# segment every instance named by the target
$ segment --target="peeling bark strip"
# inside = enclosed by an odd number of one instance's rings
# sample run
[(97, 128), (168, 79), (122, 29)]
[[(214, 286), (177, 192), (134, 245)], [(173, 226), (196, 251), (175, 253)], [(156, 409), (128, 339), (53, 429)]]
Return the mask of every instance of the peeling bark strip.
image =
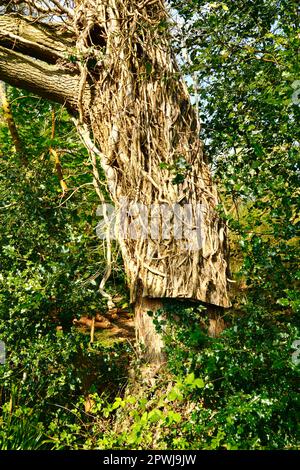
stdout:
[[(44, 34), (50, 36), (55, 27), (41, 26), (35, 21), (21, 20), (23, 30), (13, 27), (14, 16), (1, 18), (6, 30), (0, 37), (0, 78), (13, 85), (33, 91), (47, 98), (66, 104), (69, 110), (79, 116), (79, 125), (88, 142), (88, 132), (92, 131), (97, 152), (106, 175), (111, 196), (118, 209), (124, 197), (133, 204), (140, 203), (149, 207), (154, 204), (165, 204), (172, 207), (176, 204), (190, 204), (194, 211), (191, 224), (197, 229), (196, 207), (200, 204), (205, 208), (202, 223), (202, 247), (196, 250), (187, 246), (186, 240), (159, 237), (154, 240), (142, 238), (135, 240), (119, 238), (133, 303), (137, 300), (137, 291), (142, 290), (142, 296), (150, 298), (189, 298), (224, 307), (229, 306), (227, 290), (227, 248), (226, 227), (215, 210), (219, 201), (216, 189), (212, 182), (209, 168), (203, 160), (198, 121), (171, 51), (168, 29), (168, 18), (163, 0), (84, 0), (76, 2), (75, 13), (69, 14), (68, 27), (76, 40), (75, 65), (62, 63), (60, 57), (65, 48), (68, 56), (69, 46), (59, 34), (48, 46), (44, 40)], [(180, 177), (173, 181), (176, 171)]]

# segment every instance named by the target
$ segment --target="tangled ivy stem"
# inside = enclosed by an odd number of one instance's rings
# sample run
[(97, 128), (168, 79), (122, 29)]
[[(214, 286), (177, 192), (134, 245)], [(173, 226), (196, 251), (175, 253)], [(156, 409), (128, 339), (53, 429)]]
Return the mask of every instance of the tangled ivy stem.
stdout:
[[(217, 191), (212, 182), (208, 167), (203, 160), (202, 144), (199, 138), (199, 127), (196, 114), (190, 102), (187, 89), (182, 80), (170, 47), (169, 20), (164, 4), (161, 0), (129, 1), (82, 1), (75, 15), (75, 29), (77, 33), (77, 49), (85, 60), (84, 78), (91, 83), (92, 100), (85, 103), (80, 94), (81, 118), (88, 122), (102, 156), (102, 164), (105, 170), (114, 203), (119, 209), (122, 200), (127, 199), (132, 208), (138, 202), (150, 207), (155, 204), (178, 205), (191, 204), (193, 212), (192, 223), (197, 231), (196, 212), (197, 203), (204, 207), (201, 226), (202, 246), (198, 249), (187, 246), (186, 240), (176, 240), (173, 235), (168, 239), (152, 240), (137, 236), (138, 240), (119, 238), (131, 290), (131, 302), (135, 301), (138, 288), (142, 286), (142, 295), (155, 298), (165, 297), (190, 298), (222, 306), (228, 306), (227, 285), (227, 257), (226, 228), (215, 211), (218, 201)], [(178, 158), (185, 162), (188, 169), (178, 184), (174, 184), (174, 177), (169, 169)], [(132, 221), (128, 218), (127, 225)]]

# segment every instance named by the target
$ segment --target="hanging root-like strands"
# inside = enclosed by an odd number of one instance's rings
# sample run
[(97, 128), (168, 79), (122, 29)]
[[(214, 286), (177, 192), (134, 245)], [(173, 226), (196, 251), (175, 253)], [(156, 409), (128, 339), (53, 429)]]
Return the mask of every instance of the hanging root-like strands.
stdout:
[[(135, 301), (140, 285), (144, 297), (160, 298), (165, 297), (188, 298), (227, 307), (229, 303), (227, 292), (228, 265), (227, 260), (226, 228), (216, 211), (218, 196), (202, 154), (202, 144), (199, 138), (199, 123), (171, 51), (167, 13), (162, 0), (131, 1), (110, 0), (105, 2), (99, 1), (82, 1), (75, 16), (75, 28), (78, 34), (77, 47), (83, 54), (87, 68), (86, 79), (92, 80), (93, 102), (86, 103), (82, 100), (81, 119), (87, 119), (92, 129), (110, 188), (114, 188), (111, 195), (118, 211), (124, 216), (123, 203), (127, 201), (127, 213), (131, 213), (124, 222), (119, 214), (119, 228), (129, 227), (133, 219), (137, 231), (135, 239), (119, 234), (119, 241), (131, 290), (131, 302)], [(157, 218), (157, 237), (144, 236), (145, 217), (132, 213), (137, 204), (142, 204), (149, 209), (153, 206), (159, 207)], [(180, 223), (186, 235), (180, 239), (172, 233), (164, 235), (162, 229), (166, 216), (172, 225)], [(190, 214), (189, 221), (185, 221), (185, 207), (189, 207)], [(173, 175), (177, 170), (180, 176), (176, 180)], [(169, 214), (176, 206), (177, 214)]]

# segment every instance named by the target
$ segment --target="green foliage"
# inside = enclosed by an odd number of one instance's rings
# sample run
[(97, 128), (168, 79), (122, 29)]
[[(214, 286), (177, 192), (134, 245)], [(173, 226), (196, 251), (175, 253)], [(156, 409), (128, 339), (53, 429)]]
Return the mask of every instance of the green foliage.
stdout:
[[(80, 404), (72, 411), (77, 416), (76, 427), (63, 420), (52, 423), (47, 433), (54, 449), (67, 447), (76, 448), (111, 449), (219, 449), (235, 450), (250, 449), (299, 449), (299, 416), (300, 406), (298, 386), (299, 380), (299, 365), (293, 361), (294, 343), (299, 336), (299, 329), (284, 314), (272, 315), (249, 303), (235, 319), (231, 317), (231, 324), (219, 338), (210, 338), (200, 326), (206, 320), (205, 311), (183, 305), (179, 307), (175, 303), (164, 308), (168, 319), (163, 325), (169, 371), (156, 378), (151, 386), (142, 376), (129, 386), (126, 395), (110, 400), (96, 393), (91, 395), (93, 406), (89, 414), (95, 418), (86, 423)], [(161, 314), (156, 314), (156, 323), (161, 323)]]
[[(300, 337), (299, 258), (299, 103), (299, 17), (297, 1), (265, 0), (216, 2), (173, 0), (171, 4), (181, 17), (174, 41), (192, 95), (199, 103), (206, 154), (219, 187), (231, 236), (233, 278), (238, 282), (233, 290), (233, 308), (226, 313), (227, 329), (217, 338), (208, 337), (208, 316), (205, 308), (186, 302), (169, 302), (164, 306), (165, 316), (159, 312), (152, 316), (159, 332), (163, 334), (168, 361), (168, 369), (149, 383), (140, 373), (124, 392), (130, 349), (123, 345), (106, 347), (99, 341), (90, 346), (88, 337), (71, 326), (75, 315), (96, 313), (101, 305), (94, 282), (81, 282), (104, 268), (103, 252), (94, 233), (96, 200), (85, 153), (64, 111), (58, 108), (55, 138), (51, 138), (51, 109), (49, 103), (10, 89), (14, 115), (29, 162), (28, 167), (23, 167), (15, 152), (6, 126), (0, 123), (0, 152), (2, 163), (0, 178), (0, 338), (6, 342), (8, 360), (0, 369), (1, 396), (0, 449), (295, 449), (299, 448), (299, 383), (298, 342)], [(49, 146), (60, 149), (63, 169), (72, 197), (63, 196), (49, 154)], [(178, 154), (172, 166), (160, 165), (174, 176), (173, 184), (181, 183), (190, 168)], [(108, 288), (113, 292), (114, 284), (124, 286), (124, 274), (120, 268)], [(146, 62), (144, 80), (153, 73), (152, 65)], [(162, 22), (159, 27), (164, 33), (168, 23)]]
[[(52, 139), (52, 110), (50, 104), (15, 90), (10, 90), (13, 113), (29, 163), (25, 167), (16, 154), (6, 126), (0, 123), (0, 134), (2, 167), (0, 177), (0, 337), (6, 347), (6, 363), (0, 366), (0, 449), (24, 449), (45, 447), (45, 431), (52, 421), (59, 419), (70, 426), (74, 424), (74, 417), (68, 408), (93, 387), (101, 391), (106, 383), (111, 393), (119, 388), (124, 381), (128, 358), (128, 347), (120, 345), (113, 348), (108, 348), (97, 342), (89, 346), (89, 336), (73, 328), (72, 320), (83, 315), (94, 315), (105, 305), (98, 293), (96, 281), (82, 282), (105, 269), (104, 255), (95, 232), (97, 199), (93, 190), (92, 177), (86, 163), (87, 157), (64, 110), (56, 109), (56, 133)], [(49, 146), (58, 150), (69, 192), (62, 196), (54, 162), (50, 159)]]
[[(181, 33), (177, 37), (179, 54), (183, 43), (185, 48), (182, 60), (184, 72), (193, 78), (194, 87), (189, 79), (191, 93), (197, 94), (202, 122), (202, 136), (205, 142), (206, 156), (213, 166), (214, 174), (227, 210), (226, 216), (232, 231), (233, 259), (235, 271), (241, 267), (239, 260), (243, 260), (240, 275), (246, 280), (254, 301), (272, 310), (286, 287), (294, 286), (299, 256), (298, 242), (299, 226), (299, 127), (300, 109), (296, 86), (300, 73), (298, 55), (300, 39), (298, 2), (281, 0), (215, 2), (175, 0), (171, 3), (185, 21), (181, 26)], [(234, 244), (238, 237), (240, 244)]]
[(44, 434), (45, 430), (42, 423), (37, 421), (37, 419), (32, 417), (34, 411), (33, 409), (19, 408), (15, 416), (8, 414), (1, 419), (0, 442), (0, 450), (39, 450), (44, 448)]
[(185, 21), (181, 25), (181, 33), (177, 37), (179, 54), (183, 43), (185, 48), (182, 61), (185, 74), (190, 75), (190, 91), (198, 96), (207, 159), (211, 162), (226, 210), (225, 217), (231, 230), (232, 262), (233, 275), (244, 292), (235, 291), (234, 310), (226, 315), (229, 326), (218, 339), (205, 338), (199, 323), (196, 319), (194, 309), (171, 312), (170, 317), (174, 324), (168, 333), (167, 346), (171, 370), (177, 375), (192, 371), (203, 376), (206, 384), (200, 395), (192, 418), (185, 427), (187, 446), (195, 440), (201, 448), (253, 449), (258, 448), (297, 448), (299, 437), (299, 397), (296, 383), (299, 379), (299, 367), (292, 360), (294, 340), (299, 339), (299, 273), (298, 269), (299, 249), (298, 239), (299, 227), (299, 125), (300, 109), (295, 90), (299, 72), (298, 52), (299, 46), (299, 18), (297, 2), (276, 1), (270, 0), (246, 2), (239, 1), (211, 2), (175, 0), (171, 3)]
[[(200, 334), (197, 342), (194, 335), (188, 335), (199, 328), (199, 320), (195, 322), (194, 313), (173, 311), (169, 312), (170, 326), (166, 341), (170, 367), (175, 376), (182, 375), (190, 371), (202, 376), (205, 382), (205, 387), (195, 394), (193, 398), (198, 404), (191, 420), (186, 424), (185, 429), (189, 434), (188, 443), (196, 439), (201, 448), (237, 448), (241, 449), (262, 448), (271, 449), (292, 447), (297, 445), (300, 404), (297, 384), (299, 379), (299, 367), (292, 361), (293, 345), (294, 341), (299, 338), (300, 330), (290, 318), (283, 315), (273, 315), (256, 306), (249, 304), (231, 322), (231, 326), (224, 331), (220, 338), (214, 339), (206, 337), (206, 343)], [(222, 430), (222, 438), (217, 445), (214, 439)], [(182, 322), (182, 315), (189, 318), (189, 322)]]

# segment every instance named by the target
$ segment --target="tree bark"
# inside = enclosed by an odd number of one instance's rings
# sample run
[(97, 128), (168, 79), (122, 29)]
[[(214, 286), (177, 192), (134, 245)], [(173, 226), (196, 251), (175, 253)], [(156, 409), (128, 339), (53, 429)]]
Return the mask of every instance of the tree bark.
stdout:
[[(53, 65), (43, 61), (26, 56), (23, 54), (10, 50), (0, 45), (0, 79), (13, 86), (24, 89), (37, 94), (44, 98), (54, 101), (66, 106), (70, 112), (75, 113), (78, 108), (77, 97), (80, 80), (79, 74), (72, 73), (59, 65)], [(89, 90), (86, 86), (86, 101), (89, 101)]]
[[(15, 86), (24, 88), (66, 105), (70, 111), (78, 116), (78, 126), (88, 145), (96, 145), (99, 158), (107, 179), (110, 196), (117, 209), (116, 236), (120, 244), (131, 295), (131, 302), (135, 305), (137, 336), (144, 342), (149, 355), (153, 360), (162, 359), (161, 340), (155, 334), (145, 310), (158, 308), (160, 298), (184, 298), (224, 307), (230, 306), (227, 287), (228, 265), (228, 252), (226, 226), (216, 211), (219, 201), (217, 191), (212, 181), (209, 169), (203, 158), (202, 143), (199, 138), (199, 124), (185, 85), (182, 80), (171, 49), (167, 15), (163, 0), (146, 0), (142, 2), (123, 0), (85, 0), (78, 2), (71, 19), (76, 46), (76, 64), (73, 68), (61, 62), (61, 55), (69, 54), (72, 34), (68, 39), (57, 37), (48, 47), (46, 37), (53, 37), (53, 27), (34, 24), (25, 19), (17, 20), (23, 27), (17, 29), (13, 15), (0, 20), (8, 32), (0, 36), (0, 78)], [(7, 47), (14, 40), (18, 50), (11, 51)]]
[(70, 56), (74, 53), (75, 41), (75, 37), (69, 33), (64, 32), (60, 25), (52, 26), (48, 24), (40, 24), (27, 18), (14, 14), (8, 14), (0, 16), (0, 45), (7, 47), (16, 51), (23, 52), (27, 55), (56, 64), (57, 59), (62, 59), (67, 60), (68, 55)]
[[(82, 114), (91, 124), (95, 140), (105, 158), (105, 168), (112, 198), (119, 211), (119, 230), (117, 234), (120, 241), (125, 266), (131, 289), (131, 301), (135, 303), (137, 287), (141, 282), (144, 297), (188, 298), (225, 307), (229, 305), (227, 290), (227, 254), (226, 227), (215, 210), (219, 202), (216, 189), (212, 182), (208, 167), (203, 159), (202, 144), (198, 135), (198, 123), (185, 86), (181, 79), (171, 51), (167, 34), (161, 32), (160, 26), (168, 21), (162, 1), (144, 2), (142, 11), (133, 3), (112, 1), (97, 2), (94, 16), (89, 8), (91, 20), (86, 21), (86, 2), (82, 2), (77, 18), (81, 28), (81, 34), (77, 46), (83, 51), (88, 49), (90, 33), (95, 30), (95, 23), (101, 26), (98, 37), (102, 53), (96, 70), (95, 95), (88, 109), (82, 100)], [(156, 237), (145, 233), (142, 219), (145, 214), (136, 213), (138, 203), (150, 210), (154, 206), (159, 209), (165, 209), (172, 227), (185, 216), (184, 209), (190, 207), (190, 219), (181, 229), (187, 233), (177, 237), (172, 233), (163, 234), (166, 216), (160, 212), (157, 218)], [(174, 184), (174, 175), (181, 163), (185, 167), (178, 184)], [(197, 213), (197, 205), (201, 205), (201, 213)], [(174, 216), (174, 206), (179, 213)], [(135, 234), (129, 233), (132, 227)]]
[(139, 349), (140, 356), (143, 356), (146, 363), (161, 365), (165, 360), (165, 355), (163, 349), (164, 346), (161, 334), (157, 332), (155, 324), (153, 321), (153, 316), (158, 310), (162, 308), (162, 304), (161, 299), (155, 299), (138, 295), (135, 304), (135, 327), (137, 344)]

